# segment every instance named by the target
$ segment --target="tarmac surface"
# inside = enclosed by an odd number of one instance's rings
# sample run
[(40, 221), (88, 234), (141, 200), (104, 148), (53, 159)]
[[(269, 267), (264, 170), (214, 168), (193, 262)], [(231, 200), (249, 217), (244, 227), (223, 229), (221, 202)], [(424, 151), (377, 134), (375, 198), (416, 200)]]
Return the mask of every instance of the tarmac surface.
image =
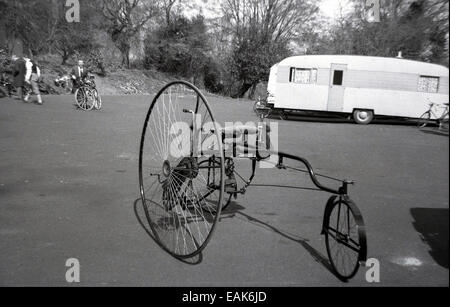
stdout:
[[(377, 259), (380, 264), (380, 283), (367, 283), (366, 267), (361, 268), (355, 278), (346, 283), (339, 281), (329, 269), (324, 238), (320, 234), (323, 212), (329, 193), (314, 190), (308, 176), (275, 169), (258, 169), (254, 184), (244, 196), (239, 196), (224, 213), (211, 241), (202, 254), (190, 264), (175, 259), (162, 250), (150, 237), (139, 197), (138, 170), (138, 155), (141, 130), (152, 96), (103, 97), (103, 110), (86, 112), (74, 109), (72, 96), (46, 96), (44, 105), (27, 104), (8, 98), (0, 99), (0, 286), (74, 286), (65, 280), (67, 258), (77, 258), (81, 264), (79, 286), (449, 286), (449, 136), (432, 129), (420, 131), (413, 125), (385, 122), (362, 127), (346, 121), (324, 120), (278, 120), (279, 150), (307, 158), (318, 172), (356, 181), (349, 194), (361, 210), (365, 220), (368, 244), (368, 257)], [(257, 120), (252, 111), (252, 101), (209, 97), (209, 101), (219, 122)], [(238, 161), (244, 172), (251, 166), (244, 161)]]

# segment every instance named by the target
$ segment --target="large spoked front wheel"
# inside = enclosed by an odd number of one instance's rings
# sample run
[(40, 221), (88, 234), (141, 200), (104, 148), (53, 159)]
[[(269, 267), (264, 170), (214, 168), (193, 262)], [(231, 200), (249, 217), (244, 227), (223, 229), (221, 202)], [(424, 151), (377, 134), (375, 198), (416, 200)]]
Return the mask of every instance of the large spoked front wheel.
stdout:
[(140, 191), (145, 213), (155, 239), (162, 248), (172, 255), (179, 258), (190, 258), (200, 253), (207, 245), (219, 219), (224, 195), (224, 159), (220, 132), (208, 103), (206, 99), (195, 86), (183, 81), (176, 81), (168, 84), (156, 95), (151, 104), (146, 117), (141, 137), (139, 161), (139, 169)]
[(353, 277), (357, 272), (361, 262), (365, 262), (367, 255), (367, 248), (365, 228), (362, 216), (358, 208), (348, 197), (342, 196), (333, 196), (328, 203), (325, 212), (323, 231), (325, 236), (327, 252), (332, 267), (336, 275), (342, 280), (347, 280)]

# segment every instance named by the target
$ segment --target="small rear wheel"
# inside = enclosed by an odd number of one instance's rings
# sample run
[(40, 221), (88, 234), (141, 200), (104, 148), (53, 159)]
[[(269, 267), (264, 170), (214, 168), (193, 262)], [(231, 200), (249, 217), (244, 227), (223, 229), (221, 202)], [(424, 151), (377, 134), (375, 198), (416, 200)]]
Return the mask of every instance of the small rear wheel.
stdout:
[(339, 279), (343, 280), (347, 280), (353, 277), (357, 272), (361, 262), (366, 261), (367, 250), (365, 228), (362, 216), (356, 205), (347, 197), (339, 197), (333, 196), (330, 200), (325, 212), (324, 227), (323, 232), (325, 236), (327, 252), (332, 268)]
[(355, 122), (356, 123), (362, 125), (367, 125), (371, 123), (374, 117), (374, 115), (373, 111), (369, 110), (354, 110), (353, 115), (353, 119)]
[(92, 90), (94, 97), (95, 100), (94, 107), (96, 110), (100, 110), (102, 107), (102, 102), (101, 97), (98, 92), (97, 89), (93, 88), (95, 89), (92, 89)]

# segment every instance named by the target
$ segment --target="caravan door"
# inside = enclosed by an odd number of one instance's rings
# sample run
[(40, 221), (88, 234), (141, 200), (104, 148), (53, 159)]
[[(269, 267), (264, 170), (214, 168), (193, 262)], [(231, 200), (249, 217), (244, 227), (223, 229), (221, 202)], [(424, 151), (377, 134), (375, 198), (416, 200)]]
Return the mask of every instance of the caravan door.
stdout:
[(328, 106), (327, 111), (334, 112), (342, 112), (343, 108), (345, 88), (345, 77), (347, 70), (347, 64), (331, 64), (330, 79), (329, 91), (328, 102)]

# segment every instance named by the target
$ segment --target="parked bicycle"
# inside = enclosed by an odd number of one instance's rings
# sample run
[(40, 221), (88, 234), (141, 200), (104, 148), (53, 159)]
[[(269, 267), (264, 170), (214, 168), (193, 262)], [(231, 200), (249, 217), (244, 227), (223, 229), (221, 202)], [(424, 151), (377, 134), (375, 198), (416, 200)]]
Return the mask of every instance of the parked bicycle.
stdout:
[(95, 77), (92, 75), (90, 75), (82, 81), (81, 86), (76, 89), (75, 94), (75, 98), (78, 108), (87, 111), (94, 109), (99, 110), (102, 108), (102, 101), (95, 84)]
[(271, 115), (272, 109), (268, 106), (266, 101), (261, 99), (262, 98), (258, 98), (253, 107), (253, 111), (259, 116), (265, 118)]
[(267, 101), (267, 99), (262, 99), (259, 97), (257, 101), (254, 103), (253, 110), (259, 117), (266, 118), (276, 114), (281, 120), (286, 120), (286, 116), (283, 111), (275, 112), (273, 108)]
[[(448, 130), (449, 126), (449, 103), (440, 104), (438, 103), (429, 102), (429, 109), (418, 119), (417, 123), (418, 129), (422, 129), (430, 125), (438, 125), (439, 129)], [(439, 110), (443, 110), (441, 114)]]

